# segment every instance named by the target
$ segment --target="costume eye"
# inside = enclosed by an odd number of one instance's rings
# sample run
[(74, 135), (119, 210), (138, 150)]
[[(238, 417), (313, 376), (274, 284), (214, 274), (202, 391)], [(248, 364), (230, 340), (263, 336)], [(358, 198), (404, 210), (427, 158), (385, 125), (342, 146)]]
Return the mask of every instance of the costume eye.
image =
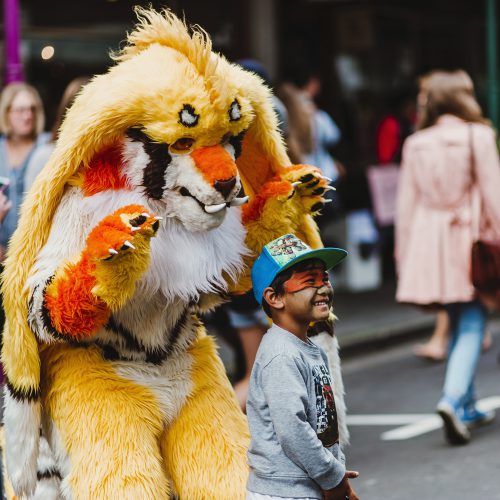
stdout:
[(173, 144), (171, 144), (169, 149), (174, 153), (186, 153), (190, 152), (193, 146), (195, 141), (194, 139), (185, 137), (186, 138), (180, 138), (176, 140)]
[(241, 116), (242, 116), (241, 111), (241, 107), (237, 99), (235, 99), (231, 104), (228, 112), (229, 116), (229, 119), (231, 122), (240, 120)]

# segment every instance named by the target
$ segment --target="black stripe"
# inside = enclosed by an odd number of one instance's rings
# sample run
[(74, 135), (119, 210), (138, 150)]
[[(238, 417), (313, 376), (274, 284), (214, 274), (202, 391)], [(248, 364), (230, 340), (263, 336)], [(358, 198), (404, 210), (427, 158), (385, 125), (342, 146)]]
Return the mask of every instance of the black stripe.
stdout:
[(105, 328), (117, 334), (124, 339), (127, 349), (134, 351), (138, 351), (145, 352), (146, 348), (133, 334), (133, 333), (115, 320), (111, 315), (105, 327)]
[(54, 478), (62, 479), (60, 472), (55, 468), (51, 468), (46, 470), (37, 472), (37, 480), (41, 480)]
[(246, 131), (244, 131), (237, 135), (238, 136), (233, 136), (229, 139), (229, 143), (233, 146), (235, 153), (235, 159), (237, 159), (241, 154), (242, 148), (242, 144)]
[(171, 353), (176, 344), (182, 330), (185, 325), (188, 315), (190, 309), (186, 308), (181, 315), (175, 325), (168, 339), (169, 343), (167, 349), (167, 355)]
[(127, 130), (126, 135), (135, 142), (141, 142), (147, 155), (149, 156), (150, 160), (144, 169), (143, 178), (143, 185), (148, 196), (154, 199), (162, 199), (165, 181), (165, 172), (172, 159), (168, 151), (169, 145), (164, 143), (158, 143), (153, 141), (141, 130), (137, 128), (131, 128)]
[(96, 341), (96, 345), (98, 345), (102, 350), (103, 357), (107, 360), (112, 361), (122, 360), (124, 359), (118, 352), (114, 347), (109, 344), (105, 344), (99, 341)]
[[(163, 347), (157, 347), (152, 349), (146, 347), (134, 336), (132, 332), (123, 326), (116, 322), (114, 318), (110, 317), (110, 319), (105, 327), (109, 330), (123, 338), (127, 349), (134, 352), (145, 354), (145, 362), (158, 365), (170, 356), (184, 326), (190, 309), (186, 308), (181, 315), (169, 335), (165, 335), (168, 341), (168, 345)], [(103, 356), (109, 360), (113, 360), (134, 361), (131, 358), (120, 354), (112, 345), (100, 342), (96, 342), (103, 351)]]
[(21, 402), (37, 402), (40, 398), (40, 388), (16, 388), (10, 381), (4, 373), (5, 381), (7, 387), (11, 395), (16, 401)]

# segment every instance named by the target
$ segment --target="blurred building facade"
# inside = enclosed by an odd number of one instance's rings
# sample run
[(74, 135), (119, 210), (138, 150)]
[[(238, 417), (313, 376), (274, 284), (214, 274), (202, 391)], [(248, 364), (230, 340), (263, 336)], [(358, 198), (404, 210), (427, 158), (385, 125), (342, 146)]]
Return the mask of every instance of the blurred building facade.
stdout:
[(26, 79), (40, 90), (46, 104), (50, 126), (56, 104), (66, 84), (76, 76), (104, 72), (110, 63), (109, 51), (117, 48), (134, 21), (133, 4), (152, 4), (156, 9), (166, 5), (190, 23), (202, 25), (211, 35), (216, 48), (232, 60), (247, 57), (258, 58), (266, 67), (275, 82), (285, 73), (290, 62), (304, 61), (318, 71), (324, 83), (320, 105), (330, 113), (343, 131), (343, 140), (336, 153), (352, 169), (362, 169), (374, 160), (374, 131), (388, 99), (398, 93), (415, 91), (416, 76), (433, 68), (464, 68), (473, 76), (481, 103), (485, 105), (487, 68), (486, 51), (486, 0), (474, 2), (467, 0), (213, 0), (172, 0), (145, 2), (126, 0), (91, 0), (69, 3), (64, 0), (21, 0), (21, 19), (22, 57)]

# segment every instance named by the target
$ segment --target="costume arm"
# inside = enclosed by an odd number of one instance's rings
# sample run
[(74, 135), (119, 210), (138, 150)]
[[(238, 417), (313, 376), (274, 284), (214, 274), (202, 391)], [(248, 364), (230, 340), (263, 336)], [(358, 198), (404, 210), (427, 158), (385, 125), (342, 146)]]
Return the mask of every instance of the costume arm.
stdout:
[(280, 354), (273, 359), (262, 371), (261, 380), (263, 390), (277, 438), (284, 452), (293, 462), (306, 471), (310, 478), (317, 482), (322, 489), (331, 489), (338, 485), (342, 480), (345, 474), (345, 466), (330, 453), (323, 445), (307, 418), (307, 411), (309, 404), (309, 398), (306, 386), (305, 367), (299, 366), (300, 361), (288, 355)]
[(261, 189), (242, 210), (242, 219), (247, 231), (245, 244), (251, 253), (245, 260), (246, 272), (237, 284), (231, 288), (230, 292), (241, 293), (251, 288), (250, 271), (254, 261), (268, 242), (286, 233), (293, 233), (314, 248), (321, 246), (316, 226), (310, 215), (318, 214), (325, 204), (323, 196), (328, 189), (328, 181), (317, 168), (306, 165), (296, 165), (291, 167), (282, 169), (281, 173), (263, 185)]
[[(31, 327), (41, 341), (48, 342), (69, 339), (79, 341), (91, 336), (107, 322), (111, 311), (119, 308), (134, 294), (136, 282), (149, 265), (149, 239), (156, 232), (158, 221), (141, 206), (131, 205), (120, 209), (106, 217), (91, 231), (86, 240), (86, 244), (79, 257), (73, 261), (63, 258), (55, 259), (58, 252), (57, 243), (64, 235), (64, 227), (56, 217), (51, 237), (41, 252), (36, 267), (40, 270), (31, 280), (32, 293), (30, 302), (28, 319)], [(81, 231), (76, 230), (77, 235), (82, 237)]]

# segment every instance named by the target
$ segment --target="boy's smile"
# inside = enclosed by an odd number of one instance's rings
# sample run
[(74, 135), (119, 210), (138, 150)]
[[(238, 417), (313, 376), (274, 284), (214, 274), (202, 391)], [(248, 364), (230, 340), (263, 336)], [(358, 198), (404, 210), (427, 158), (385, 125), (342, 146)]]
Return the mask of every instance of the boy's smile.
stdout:
[(328, 319), (329, 313), (333, 300), (333, 290), (329, 280), (328, 274), (324, 269), (324, 265), (318, 263), (318, 266), (308, 270), (294, 273), (290, 279), (284, 283), (285, 293), (283, 300), (286, 309), (290, 315), (294, 316), (297, 320), (306, 322), (317, 321)]

